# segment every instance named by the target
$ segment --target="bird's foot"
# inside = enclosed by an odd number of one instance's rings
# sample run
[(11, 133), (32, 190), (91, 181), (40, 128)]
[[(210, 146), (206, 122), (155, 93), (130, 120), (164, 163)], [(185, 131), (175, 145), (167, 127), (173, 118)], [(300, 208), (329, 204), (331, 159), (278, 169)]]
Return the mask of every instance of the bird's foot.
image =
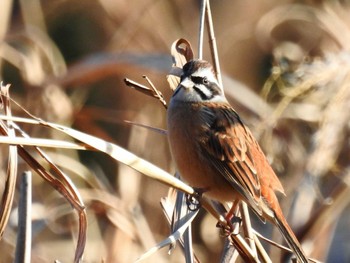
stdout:
[(220, 235), (227, 237), (231, 235), (235, 235), (239, 234), (239, 231), (242, 220), (241, 217), (236, 216), (232, 216), (229, 218), (225, 218), (225, 221), (223, 222), (219, 221), (216, 226), (219, 228), (220, 228)]
[(192, 194), (190, 194), (186, 195), (186, 203), (190, 211), (197, 211), (201, 206), (201, 199), (202, 195), (205, 191), (205, 189), (199, 188), (194, 188), (195, 192)]

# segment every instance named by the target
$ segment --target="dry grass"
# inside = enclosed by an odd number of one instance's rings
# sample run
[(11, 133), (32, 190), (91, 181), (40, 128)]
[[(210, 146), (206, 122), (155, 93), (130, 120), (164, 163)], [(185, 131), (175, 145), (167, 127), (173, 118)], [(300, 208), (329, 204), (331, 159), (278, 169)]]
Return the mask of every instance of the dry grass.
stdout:
[[(141, 75), (147, 75), (168, 101), (171, 94), (166, 78), (171, 66), (170, 47), (174, 40), (183, 37), (193, 44), (197, 44), (200, 4), (195, 1), (125, 1), (85, 0), (41, 1), (37, 0), (19, 1), (12, 5), (10, 0), (3, 0), (0, 5), (0, 32), (1, 80), (6, 84), (11, 84), (10, 97), (40, 120), (30, 116), (6, 96), (6, 89), (2, 89), (0, 168), (0, 191), (2, 198), (0, 224), (0, 234), (4, 230), (0, 245), (0, 262), (12, 262), (15, 256), (17, 225), (16, 215), (19, 197), (19, 175), (28, 170), (33, 170), (31, 262), (71, 262), (79, 257), (86, 239), (84, 262), (133, 262), (146, 251), (169, 235), (169, 225), (159, 204), (161, 198), (168, 195), (168, 186), (143, 174), (154, 175), (155, 169), (160, 175), (160, 180), (174, 172), (166, 138), (162, 133), (125, 122), (126, 120), (165, 130), (165, 110), (158, 101), (126, 87), (123, 81), (125, 77), (147, 85)], [(291, 1), (212, 1), (212, 12), (225, 91), (228, 98), (258, 138), (286, 190), (287, 198), (281, 198), (283, 208), (309, 256), (326, 262), (348, 262), (350, 242), (344, 230), (349, 228), (349, 134), (350, 104), (349, 7), (347, 3), (306, 1), (305, 5), (295, 4)], [(219, 262), (224, 241), (215, 227), (216, 221), (209, 213), (201, 211), (192, 225), (194, 250), (200, 262)], [(165, 248), (142, 262), (186, 262), (178, 245), (169, 256)], [(254, 220), (253, 227), (266, 236), (282, 243), (278, 233)], [(280, 262), (281, 250), (273, 247), (268, 253), (273, 262)], [(153, 163), (152, 170), (131, 169), (124, 163), (136, 168), (140, 161), (142, 169)], [(205, 41), (203, 58), (211, 59), (209, 47)], [(86, 218), (88, 227), (86, 233), (84, 227)], [(134, 155), (148, 161), (144, 163)], [(14, 135), (24, 138), (17, 141)]]

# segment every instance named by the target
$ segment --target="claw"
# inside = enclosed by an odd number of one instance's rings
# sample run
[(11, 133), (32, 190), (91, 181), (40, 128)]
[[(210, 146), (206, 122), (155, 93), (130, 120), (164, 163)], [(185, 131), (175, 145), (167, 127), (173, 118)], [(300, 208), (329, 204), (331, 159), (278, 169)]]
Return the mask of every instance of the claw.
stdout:
[(186, 195), (186, 203), (190, 211), (197, 211), (201, 206), (201, 198), (204, 191), (203, 189), (195, 189), (195, 193), (193, 194)]
[(231, 235), (238, 235), (239, 233), (240, 226), (242, 221), (241, 217), (235, 216), (231, 216), (231, 218), (230, 219), (225, 217), (225, 221), (223, 222), (219, 221), (216, 226), (216, 227), (220, 228), (220, 235), (224, 237), (227, 237)]

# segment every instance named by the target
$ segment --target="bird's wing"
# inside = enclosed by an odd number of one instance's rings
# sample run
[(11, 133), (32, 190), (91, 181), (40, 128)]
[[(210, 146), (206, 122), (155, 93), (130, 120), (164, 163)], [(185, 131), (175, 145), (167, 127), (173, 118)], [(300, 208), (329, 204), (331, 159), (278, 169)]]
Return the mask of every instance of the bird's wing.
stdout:
[[(204, 135), (199, 141), (199, 147), (203, 155), (210, 159), (210, 161), (218, 171), (246, 200), (254, 209), (257, 213), (262, 214), (259, 204), (261, 200), (261, 176), (267, 176), (260, 174), (265, 172), (272, 173), (273, 180), (277, 181), (276, 186), (270, 187), (274, 190), (278, 190), (283, 191), (281, 184), (269, 165), (264, 154), (248, 128), (243, 124), (238, 115), (231, 106), (221, 107), (209, 106), (206, 111), (204, 109), (202, 118), (207, 121), (207, 126), (203, 127), (204, 131), (200, 134)], [(262, 168), (268, 168), (266, 171)]]

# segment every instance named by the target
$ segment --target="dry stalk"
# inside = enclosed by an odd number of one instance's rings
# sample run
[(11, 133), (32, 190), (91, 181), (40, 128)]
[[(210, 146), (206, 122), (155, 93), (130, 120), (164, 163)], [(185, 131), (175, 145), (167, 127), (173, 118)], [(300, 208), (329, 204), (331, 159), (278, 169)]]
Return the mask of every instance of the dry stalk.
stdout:
[(214, 70), (216, 74), (216, 76), (220, 86), (223, 87), (223, 85), (221, 73), (219, 60), (216, 42), (212, 18), (210, 5), (210, 1), (209, 0), (205, 0), (206, 6), (206, 19), (208, 31), (209, 40), (209, 44), (213, 63)]
[(125, 84), (130, 87), (131, 87), (140, 92), (144, 94), (152, 97), (155, 98), (160, 101), (160, 102), (164, 107), (166, 110), (167, 106), (166, 102), (161, 92), (157, 89), (156, 88), (147, 76), (144, 75), (143, 77), (144, 77), (150, 86), (152, 88), (149, 88), (143, 85), (131, 80), (127, 78), (124, 79)]
[(206, 8), (207, 2), (206, 0), (202, 0), (201, 2), (200, 17), (199, 29), (198, 44), (198, 59), (202, 60), (203, 58), (203, 54), (204, 30), (204, 24), (206, 13)]
[(15, 258), (14, 263), (30, 263), (31, 261), (32, 227), (31, 229), (32, 217), (32, 175), (30, 171), (27, 171), (22, 174), (20, 189), (20, 195), (18, 211), (18, 230), (16, 246)]
[[(17, 156), (17, 147), (13, 145), (9, 145), (9, 153), (7, 173), (7, 177), (4, 191), (0, 209), (0, 238), (2, 237), (6, 226), (7, 225), (12, 207), (15, 190), (17, 175), (17, 167), (18, 163)], [(11, 117), (12, 116), (11, 111), (10, 101), (8, 98), (10, 85), (3, 86), (1, 81), (1, 95), (3, 92), (6, 96), (0, 96), (6, 116)], [(0, 123), (0, 133), (5, 134), (9, 137), (14, 138), (16, 135), (12, 123), (9, 119), (6, 123), (2, 121)]]
[[(24, 149), (23, 145), (13, 145), (9, 147), (14, 148), (14, 153), (10, 155), (9, 161), (15, 156), (17, 156), (17, 152), (27, 163), (32, 169), (40, 175), (60, 193), (64, 196), (67, 200), (77, 211), (79, 219), (79, 225), (77, 245), (74, 262), (79, 262), (81, 259), (84, 251), (86, 240), (86, 233), (87, 221), (83, 203), (77, 190), (70, 180), (50, 159), (47, 154), (38, 147), (34, 147), (35, 149), (48, 164), (52, 168), (53, 173), (47, 171), (28, 151)], [(1, 121), (0, 130), (1, 134), (8, 136), (14, 136), (14, 127), (17, 127), (16, 131), (20, 133), (20, 135), (26, 138), (30, 137), (23, 131), (12, 121), (8, 119), (8, 125)], [(11, 192), (9, 191), (4, 193), (5, 210), (5, 214), (2, 213), (0, 225), (2, 230), (6, 227), (8, 219), (8, 215), (12, 207), (13, 193), (11, 198)], [(11, 115), (10, 114), (9, 101), (12, 101), (5, 88), (1, 93), (2, 101), (5, 101), (7, 117), (10, 119)], [(10, 166), (14, 166), (11, 169), (14, 176), (12, 174), (7, 181), (14, 185), (10, 188), (14, 192), (15, 179), (17, 163), (17, 161)]]
[(240, 209), (242, 217), (242, 218), (244, 221), (243, 225), (242, 223), (244, 233), (248, 243), (250, 246), (254, 254), (253, 255), (257, 256), (257, 249), (255, 243), (254, 234), (252, 230), (251, 222), (250, 218), (247, 204), (243, 202), (241, 202), (240, 205)]

